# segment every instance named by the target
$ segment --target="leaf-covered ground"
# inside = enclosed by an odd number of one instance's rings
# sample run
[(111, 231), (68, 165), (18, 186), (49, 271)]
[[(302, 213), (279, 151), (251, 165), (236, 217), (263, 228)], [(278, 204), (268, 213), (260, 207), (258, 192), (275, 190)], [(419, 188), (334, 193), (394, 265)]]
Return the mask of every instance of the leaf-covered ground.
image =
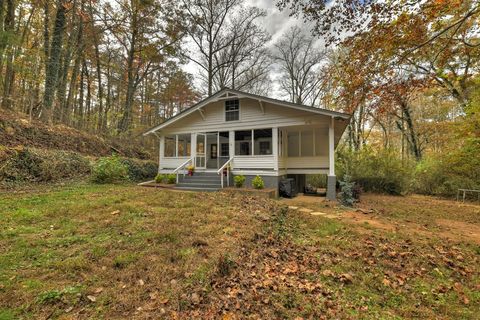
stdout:
[[(367, 215), (380, 224), (359, 221), (347, 210), (319, 202), (311, 202), (304, 205), (339, 217), (334, 219), (287, 209), (288, 202), (259, 199), (215, 193), (185, 193), (128, 186), (102, 186), (81, 185), (21, 194), (0, 194), (0, 319), (92, 319), (124, 318), (129, 319), (245, 319), (413, 319), (476, 319), (480, 313), (480, 246), (467, 238), (447, 238), (438, 234), (435, 223), (440, 218), (476, 226), (475, 215), (480, 206), (456, 204), (450, 201), (438, 201), (431, 198), (368, 196), (362, 205), (374, 210)], [(409, 232), (414, 225), (427, 232)], [(388, 223), (399, 227), (389, 228), (377, 227)]]

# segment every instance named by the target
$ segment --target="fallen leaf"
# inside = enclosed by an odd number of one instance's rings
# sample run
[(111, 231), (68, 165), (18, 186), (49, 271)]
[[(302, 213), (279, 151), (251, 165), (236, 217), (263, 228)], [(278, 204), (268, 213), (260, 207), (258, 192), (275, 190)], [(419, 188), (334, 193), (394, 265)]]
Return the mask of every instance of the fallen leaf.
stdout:
[(112, 212), (111, 211), (111, 215), (116, 215), (120, 213), (120, 210), (116, 210)]
[(88, 295), (87, 298), (89, 300), (92, 302), (96, 302), (96, 297), (91, 295)]

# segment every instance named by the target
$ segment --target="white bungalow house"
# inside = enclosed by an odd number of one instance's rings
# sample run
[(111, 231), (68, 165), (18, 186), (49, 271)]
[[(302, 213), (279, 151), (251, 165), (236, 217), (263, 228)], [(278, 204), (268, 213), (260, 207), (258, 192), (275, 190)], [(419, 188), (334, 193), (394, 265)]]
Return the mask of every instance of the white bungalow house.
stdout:
[[(147, 131), (143, 135), (154, 134), (159, 138), (159, 173), (177, 173), (177, 187), (203, 190), (216, 189), (232, 184), (231, 175), (245, 175), (247, 185), (256, 174), (262, 177), (267, 187), (278, 188), (279, 181), (286, 177), (294, 177), (300, 184), (305, 182), (305, 174), (328, 174), (327, 198), (335, 199), (335, 184), (336, 184), (334, 151), (350, 119), (349, 114), (291, 103), (230, 89), (225, 88), (173, 117)], [(185, 168), (193, 163), (195, 167), (194, 179), (187, 180), (184, 176)], [(224, 177), (226, 169), (229, 173)]]

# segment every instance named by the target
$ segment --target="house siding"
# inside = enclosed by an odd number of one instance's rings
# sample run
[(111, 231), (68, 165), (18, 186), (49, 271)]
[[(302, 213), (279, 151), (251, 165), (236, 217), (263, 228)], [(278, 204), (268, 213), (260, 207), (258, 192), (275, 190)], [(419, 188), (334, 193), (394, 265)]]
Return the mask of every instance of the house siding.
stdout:
[(224, 116), (224, 101), (219, 101), (213, 102), (204, 107), (204, 113), (205, 119), (203, 119), (199, 111), (197, 111), (181, 119), (162, 130), (165, 134), (197, 132), (223, 131), (228, 130), (255, 129), (276, 127), (289, 126), (299, 126), (313, 124), (324, 127), (328, 127), (329, 116), (317, 115), (304, 111), (282, 107), (267, 103), (263, 103), (265, 113), (262, 112), (258, 101), (244, 98), (240, 100), (240, 120), (226, 122)]

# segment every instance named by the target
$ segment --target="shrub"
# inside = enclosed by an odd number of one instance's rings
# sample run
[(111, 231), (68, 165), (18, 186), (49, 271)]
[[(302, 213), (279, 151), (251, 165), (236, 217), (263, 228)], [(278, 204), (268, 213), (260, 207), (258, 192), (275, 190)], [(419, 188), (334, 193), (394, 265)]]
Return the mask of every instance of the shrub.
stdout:
[(122, 161), (118, 156), (114, 155), (113, 156), (100, 158), (95, 165), (93, 169), (92, 178), (93, 182), (98, 183), (115, 183), (127, 180), (129, 179), (128, 172), (128, 167)]
[(417, 164), (415, 172), (414, 187), (415, 192), (425, 194), (447, 196), (454, 196), (459, 188), (474, 189), (480, 189), (480, 155), (480, 140), (470, 139), (460, 148), (452, 152), (440, 154), (435, 154), (425, 158)]
[(341, 190), (340, 197), (340, 201), (342, 205), (350, 207), (354, 207), (353, 206), (356, 200), (354, 197), (354, 189), (355, 183), (351, 181), (351, 177), (348, 175), (344, 175), (343, 179), (344, 180), (339, 182), (340, 184)]
[(264, 183), (263, 179), (259, 176), (257, 175), (256, 177), (252, 179), (252, 184), (253, 188), (258, 189), (263, 189), (264, 187)]
[(169, 184), (175, 184), (176, 182), (176, 174), (168, 174), (166, 177), (168, 185)]
[(91, 171), (91, 165), (89, 159), (77, 153), (57, 150), (43, 150), (32, 148), (2, 148), (0, 151), (0, 161), (2, 164), (0, 167), (0, 183), (7, 184), (21, 182), (50, 182), (88, 175)]
[(411, 190), (414, 169), (414, 165), (409, 161), (402, 161), (393, 150), (382, 150), (375, 153), (371, 148), (365, 147), (361, 150), (356, 152), (352, 151), (346, 151), (338, 153), (337, 170), (340, 181), (347, 174), (365, 191), (384, 193), (396, 195), (405, 194)]
[(159, 172), (155, 178), (155, 182), (158, 183), (162, 183), (166, 180), (166, 176), (164, 174), (160, 174)]
[(235, 187), (239, 188), (243, 187), (246, 179), (245, 176), (241, 175), (238, 175), (234, 177), (234, 181)]
[(155, 162), (151, 161), (140, 160), (128, 158), (122, 158), (121, 161), (127, 168), (129, 178), (133, 181), (143, 181), (150, 180), (155, 177), (158, 171), (158, 166)]
[(316, 188), (326, 188), (327, 186), (327, 175), (325, 174), (308, 174), (310, 175), (306, 175), (306, 181), (308, 185), (311, 185)]

